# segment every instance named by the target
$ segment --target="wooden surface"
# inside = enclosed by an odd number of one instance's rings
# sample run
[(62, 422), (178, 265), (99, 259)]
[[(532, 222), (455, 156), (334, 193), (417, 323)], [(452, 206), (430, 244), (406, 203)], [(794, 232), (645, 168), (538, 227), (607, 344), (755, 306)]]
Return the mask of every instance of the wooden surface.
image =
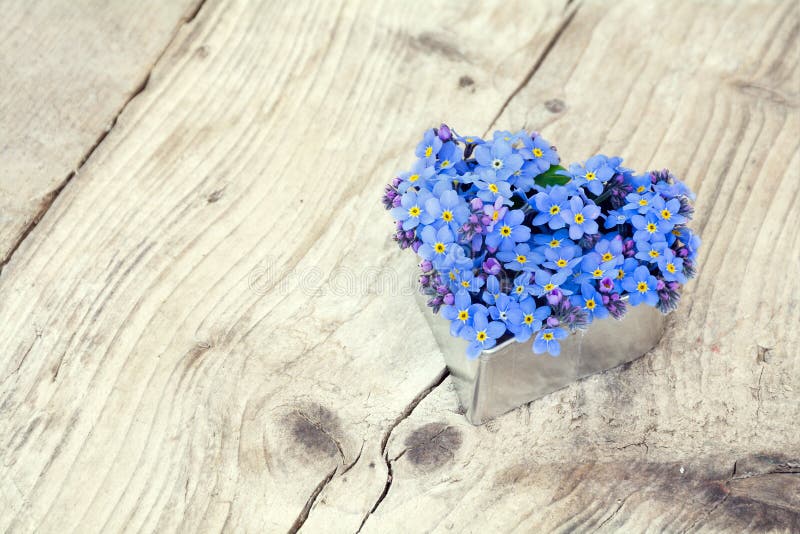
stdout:
[(6, 263), (17, 247), (37, 223), (66, 183), (70, 181), (115, 123), (124, 106), (147, 85), (150, 70), (183, 21), (191, 19), (199, 6), (199, 0), (90, 2), (5, 0), (0, 3), (2, 14), (0, 41), (0, 155), (0, 269)]
[[(800, 280), (800, 235), (794, 222), (800, 205), (800, 50), (797, 39), (800, 9), (789, 2), (504, 2), (475, 4), (346, 2), (280, 3), (208, 0), (200, 6), (114, 4), (115, 24), (95, 5), (59, 8), (44, 2), (31, 14), (15, 4), (6, 24), (41, 45), (34, 49), (3, 40), (2, 126), (3, 242), (10, 254), (0, 279), (0, 530), (14, 532), (218, 531), (245, 532), (306, 532), (800, 531)], [(388, 240), (391, 223), (378, 201), (382, 185), (407, 163), (421, 130), (443, 120), (464, 132), (526, 127), (542, 131), (571, 162), (598, 152), (621, 155), (636, 169), (669, 167), (698, 193), (695, 227), (703, 239), (699, 277), (691, 282), (662, 342), (642, 359), (573, 385), (478, 428), (462, 417), (437, 348), (407, 288), (414, 276), (414, 259)], [(98, 76), (67, 76), (103, 56), (128, 76), (107, 87)], [(11, 64), (33, 66), (51, 47), (64, 55), (56, 67), (42, 68), (36, 84)], [(69, 93), (104, 95), (60, 101), (58, 114), (42, 117), (38, 102)], [(145, 88), (132, 100), (133, 92), (156, 60)], [(123, 37), (136, 51), (111, 53)], [(78, 34), (72, 54), (57, 46)], [(78, 164), (79, 176), (53, 192)], [(119, 115), (107, 136), (101, 125)], [(21, 222), (42, 211), (36, 226)]]

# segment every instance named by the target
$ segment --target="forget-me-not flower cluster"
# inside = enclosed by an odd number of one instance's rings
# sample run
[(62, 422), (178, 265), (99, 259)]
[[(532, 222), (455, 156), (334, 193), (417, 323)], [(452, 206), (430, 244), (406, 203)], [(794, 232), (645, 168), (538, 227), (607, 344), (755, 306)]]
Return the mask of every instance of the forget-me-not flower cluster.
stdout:
[(622, 318), (628, 305), (647, 304), (667, 313), (677, 306), (682, 285), (694, 276), (700, 240), (687, 226), (693, 212), (691, 191), (667, 170), (637, 174), (622, 166), (622, 158), (596, 155), (582, 163), (561, 167), (557, 149), (537, 133), (496, 131), (491, 140), (459, 135), (446, 125), (426, 131), (415, 149), (417, 160), (386, 187), (383, 202), (396, 222), (394, 238), (401, 248), (411, 248), (422, 258), (420, 282), (432, 308), (450, 322), (452, 335), (466, 339), (469, 358), (510, 338), (522, 343), (532, 340), (533, 353), (560, 354), (560, 343), (574, 330), (587, 327), (594, 319)]

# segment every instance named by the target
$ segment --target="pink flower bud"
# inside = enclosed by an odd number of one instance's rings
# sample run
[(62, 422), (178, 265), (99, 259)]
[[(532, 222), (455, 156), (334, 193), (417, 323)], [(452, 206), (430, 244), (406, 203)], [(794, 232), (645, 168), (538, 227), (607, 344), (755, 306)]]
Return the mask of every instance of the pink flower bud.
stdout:
[(552, 306), (554, 306), (561, 302), (563, 295), (562, 291), (557, 288), (546, 294), (546, 299), (548, 303)]
[(614, 284), (610, 277), (605, 277), (600, 281), (599, 288), (600, 293), (609, 293), (614, 289)]
[(484, 261), (482, 266), (484, 271), (488, 274), (492, 275), (496, 275), (500, 273), (502, 267), (500, 263), (497, 259), (491, 257)]

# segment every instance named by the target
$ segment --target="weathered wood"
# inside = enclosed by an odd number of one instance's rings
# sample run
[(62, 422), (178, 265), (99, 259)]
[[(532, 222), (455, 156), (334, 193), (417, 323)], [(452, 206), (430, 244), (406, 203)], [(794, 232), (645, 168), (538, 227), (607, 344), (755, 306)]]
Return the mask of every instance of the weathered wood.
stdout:
[[(800, 531), (800, 478), (796, 468), (800, 453), (800, 356), (800, 306), (800, 236), (788, 223), (799, 209), (800, 78), (796, 35), (800, 9), (796, 4), (671, 2), (602, 4), (585, 2), (531, 82), (509, 103), (496, 125), (500, 128), (539, 127), (571, 161), (598, 152), (623, 155), (634, 169), (669, 167), (698, 191), (696, 226), (704, 239), (699, 278), (689, 284), (684, 300), (661, 344), (645, 357), (629, 365), (585, 380), (475, 430), (456, 414), (452, 393), (441, 387), (392, 433), (387, 449), (393, 475), (392, 486), (368, 524), (376, 533), (413, 515), (418, 529), (460, 532), (509, 531), (662, 531)], [(737, 473), (758, 453), (766, 464), (780, 466), (751, 478)]]
[[(797, 208), (800, 131), (797, 8), (787, 3), (600, 2), (456, 4), (210, 2), (178, 33), (141, 94), (126, 107), (114, 128), (13, 255), (0, 278), (0, 527), (12, 531), (196, 531), (421, 532), (717, 530), (789, 531), (800, 528), (798, 501), (799, 332), (800, 241), (789, 221)], [(389, 220), (377, 202), (382, 184), (406, 163), (420, 130), (441, 118), (465, 133), (525, 126), (542, 130), (570, 161), (601, 151), (623, 155), (636, 169), (669, 166), (698, 192), (697, 225), (703, 238), (700, 277), (692, 282), (662, 344), (635, 363), (582, 381), (476, 429), (463, 420), (437, 349), (408, 290), (415, 261), (388, 241)]]
[[(387, 218), (378, 201), (382, 185), (405, 161), (409, 143), (434, 119), (448, 117), (467, 130), (483, 130), (525, 77), (530, 66), (572, 11), (559, 0), (528, 9), (525, 3), (497, 2), (474, 11), (455, 4), (258, 3), (208, 1), (193, 22), (185, 26), (154, 70), (147, 89), (131, 102), (77, 179), (64, 189), (39, 225), (19, 247), (0, 278), (0, 323), (10, 335), (0, 337), (0, 434), (2, 440), (2, 529), (50, 531), (185, 530), (284, 531), (331, 512), (325, 530), (357, 531), (387, 481), (380, 443), (415, 398), (442, 378), (442, 361), (409, 294), (378, 294), (368, 286), (370, 274), (413, 280), (413, 259), (390, 247)], [(359, 480), (358, 493), (336, 495), (326, 489)], [(340, 295), (348, 271), (367, 283)], [(419, 332), (420, 339), (410, 346), (407, 332)]]
[(2, 26), (0, 44), (0, 268), (42, 216), (61, 189), (77, 172), (96, 146), (113, 126), (122, 107), (146, 85), (150, 69), (169, 42), (181, 21), (191, 19), (201, 0), (114, 2), (79, 2), (64, 0), (37, 2), (11, 0), (0, 3)]

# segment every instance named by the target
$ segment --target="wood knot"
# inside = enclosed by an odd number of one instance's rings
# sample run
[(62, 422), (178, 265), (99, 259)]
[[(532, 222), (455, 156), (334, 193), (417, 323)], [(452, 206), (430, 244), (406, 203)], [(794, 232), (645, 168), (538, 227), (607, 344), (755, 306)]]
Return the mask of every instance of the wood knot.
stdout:
[(566, 108), (565, 103), (560, 99), (556, 98), (548, 100), (544, 103), (546, 109), (552, 113), (559, 113), (563, 112)]
[(460, 431), (456, 428), (440, 422), (434, 422), (425, 425), (417, 429), (406, 438), (405, 443), (407, 450), (405, 454), (412, 463), (420, 467), (434, 469), (442, 466), (453, 458), (456, 451), (460, 448), (463, 439)]
[(293, 439), (308, 453), (313, 456), (322, 455), (330, 457), (342, 454), (340, 447), (334, 436), (341, 434), (341, 424), (339, 418), (327, 408), (318, 404), (313, 404), (290, 412), (286, 417), (285, 424), (288, 428)]
[(214, 191), (207, 197), (207, 203), (211, 204), (217, 202), (223, 196), (225, 187), (221, 188)]

